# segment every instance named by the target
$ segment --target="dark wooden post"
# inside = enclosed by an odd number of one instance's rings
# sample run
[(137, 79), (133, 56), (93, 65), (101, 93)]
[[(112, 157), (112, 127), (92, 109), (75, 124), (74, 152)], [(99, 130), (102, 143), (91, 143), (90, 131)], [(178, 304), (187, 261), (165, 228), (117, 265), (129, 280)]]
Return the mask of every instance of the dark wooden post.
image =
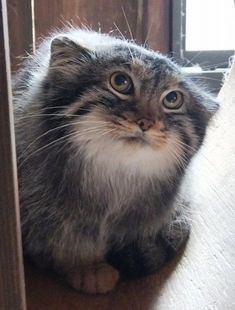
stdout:
[(12, 105), (11, 82), (8, 35), (7, 16), (6, 0), (1, 0), (0, 3), (0, 166), (0, 255), (0, 310), (25, 310), (26, 308), (22, 251), (18, 195), (16, 164), (15, 143)]

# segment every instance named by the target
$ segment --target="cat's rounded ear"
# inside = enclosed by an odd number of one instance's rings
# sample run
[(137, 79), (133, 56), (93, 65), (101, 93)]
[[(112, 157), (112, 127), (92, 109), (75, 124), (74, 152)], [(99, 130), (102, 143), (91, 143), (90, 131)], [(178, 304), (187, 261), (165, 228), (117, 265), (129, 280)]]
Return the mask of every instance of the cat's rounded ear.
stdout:
[(50, 66), (62, 66), (67, 63), (77, 62), (80, 59), (86, 57), (90, 57), (90, 51), (86, 48), (80, 45), (73, 41), (69, 38), (61, 35), (54, 38), (51, 42), (51, 51), (50, 62)]

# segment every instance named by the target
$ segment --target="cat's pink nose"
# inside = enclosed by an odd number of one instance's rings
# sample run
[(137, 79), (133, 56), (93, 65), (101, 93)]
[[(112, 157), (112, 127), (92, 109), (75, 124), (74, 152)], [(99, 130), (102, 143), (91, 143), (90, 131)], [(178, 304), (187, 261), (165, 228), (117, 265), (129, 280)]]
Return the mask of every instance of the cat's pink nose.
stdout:
[(141, 119), (137, 121), (137, 123), (142, 130), (142, 131), (146, 131), (150, 129), (154, 124), (154, 121), (147, 119)]

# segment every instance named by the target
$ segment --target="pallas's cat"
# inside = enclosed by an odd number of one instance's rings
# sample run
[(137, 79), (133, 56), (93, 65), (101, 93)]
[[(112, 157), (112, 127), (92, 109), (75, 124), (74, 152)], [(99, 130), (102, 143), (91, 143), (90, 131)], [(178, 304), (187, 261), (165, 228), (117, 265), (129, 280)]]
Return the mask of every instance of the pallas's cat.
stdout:
[(104, 293), (113, 289), (119, 279), (136, 278), (156, 272), (184, 243), (189, 233), (189, 227), (184, 215), (184, 208), (177, 205), (176, 198), (186, 167), (203, 142), (207, 125), (217, 106), (213, 100), (185, 77), (180, 68), (165, 56), (130, 42), (107, 35), (80, 29), (73, 29), (51, 36), (42, 43), (35, 56), (27, 60), (23, 68), (15, 78), (14, 87), (15, 111), (23, 241), (25, 253), (38, 265), (51, 268), (63, 275), (75, 289), (91, 293)]

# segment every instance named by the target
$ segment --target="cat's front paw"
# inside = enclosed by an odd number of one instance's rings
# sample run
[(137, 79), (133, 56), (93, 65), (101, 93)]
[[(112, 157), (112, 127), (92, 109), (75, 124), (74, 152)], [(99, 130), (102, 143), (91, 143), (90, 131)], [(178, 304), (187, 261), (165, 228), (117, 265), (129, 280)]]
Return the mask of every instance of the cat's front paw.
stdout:
[(179, 251), (186, 243), (189, 237), (190, 231), (190, 224), (185, 219), (183, 220), (179, 220), (181, 219), (177, 218), (172, 221), (172, 222), (168, 224), (162, 229), (161, 233), (161, 237), (163, 240), (168, 249), (173, 254)]
[(72, 271), (67, 274), (67, 280), (70, 285), (75, 289), (89, 294), (104, 294), (109, 292), (114, 289), (119, 279), (119, 272), (110, 265), (105, 263), (100, 264), (91, 266), (85, 270), (78, 270)]

